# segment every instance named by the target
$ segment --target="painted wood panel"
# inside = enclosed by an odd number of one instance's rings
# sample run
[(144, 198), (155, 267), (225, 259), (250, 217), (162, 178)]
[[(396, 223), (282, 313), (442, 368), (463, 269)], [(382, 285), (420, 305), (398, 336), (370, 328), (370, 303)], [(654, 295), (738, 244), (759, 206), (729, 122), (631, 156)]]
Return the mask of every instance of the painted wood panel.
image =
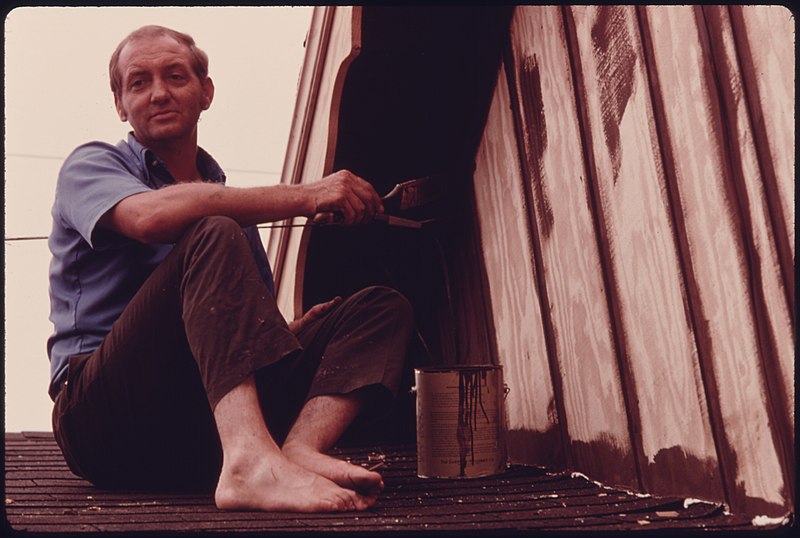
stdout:
[[(795, 396), (794, 389), (794, 356), (795, 342), (792, 315), (794, 308), (794, 252), (781, 254), (787, 231), (785, 226), (791, 223), (791, 246), (794, 240), (794, 209), (783, 204), (770, 203), (771, 189), (777, 189), (785, 197), (794, 195), (793, 176), (785, 167), (794, 164), (793, 130), (793, 115), (787, 114), (782, 106), (794, 103), (793, 85), (794, 56), (787, 57), (789, 39), (769, 39), (767, 48), (740, 44), (746, 39), (740, 35), (747, 30), (734, 24), (737, 14), (745, 25), (760, 21), (767, 16), (771, 27), (779, 35), (791, 36), (790, 11), (769, 6), (750, 7), (740, 6), (734, 10), (709, 6), (703, 10), (710, 30), (718, 70), (722, 79), (731, 81), (721, 86), (725, 107), (724, 116), (729, 118), (729, 126), (734, 128), (738, 159), (733, 162), (740, 190), (742, 224), (748, 228), (754, 252), (747, 252), (754, 278), (760, 286), (753, 291), (757, 318), (762, 321), (762, 355), (770, 386), (769, 393), (778, 400), (787, 436), (793, 440)], [(762, 52), (776, 46), (781, 48), (776, 54), (788, 61), (779, 71)], [(762, 91), (754, 86), (763, 86), (765, 81), (772, 91), (783, 91), (782, 96), (766, 101), (759, 99)], [(762, 143), (779, 149), (779, 155), (758, 149)], [(783, 137), (773, 143), (779, 128)], [(754, 80), (746, 83), (747, 76), (753, 76)], [(765, 37), (762, 26), (761, 39)]]
[(795, 248), (795, 115), (790, 112), (795, 110), (795, 94), (796, 40), (794, 15), (786, 6), (729, 6), (730, 13), (735, 30), (735, 39), (742, 62), (743, 76), (750, 103), (757, 145), (764, 152), (760, 157), (767, 181), (774, 182), (774, 194), (777, 198), (771, 210), (782, 217), (776, 221), (776, 227), (783, 223), (784, 231), (788, 238), (786, 248), (791, 254), (787, 263), (794, 260)]
[[(313, 89), (307, 107), (302, 113), (302, 122), (307, 121), (304, 147), (297, 146), (297, 167), (284, 171), (283, 183), (305, 183), (312, 182), (332, 172), (333, 154), (338, 123), (338, 109), (344, 77), (351, 61), (359, 52), (360, 21), (353, 22), (360, 12), (360, 8), (349, 6), (337, 6), (315, 10), (314, 16), (323, 19), (319, 21), (320, 32), (326, 31), (315, 50), (321, 51), (323, 57), (315, 59), (314, 68), (319, 73), (309, 74), (320, 85)], [(305, 264), (303, 255), (311, 230), (306, 228), (288, 228), (283, 230), (281, 240), (286, 244), (284, 253), (280, 255), (283, 269), (276, 287), (278, 307), (287, 319), (293, 319), (302, 314), (302, 291), (304, 270), (298, 270), (298, 265)], [(332, 17), (330, 28), (325, 30), (324, 17)], [(307, 220), (303, 217), (292, 219), (293, 224), (302, 224)]]
[[(770, 419), (770, 430), (784, 470), (784, 478), (789, 498), (793, 495), (793, 474), (789, 469), (794, 459), (794, 395), (793, 380), (794, 338), (790, 310), (793, 300), (782, 280), (781, 270), (775, 232), (782, 230), (773, 226), (765, 187), (771, 183), (760, 173), (765, 167), (759, 162), (750, 114), (758, 105), (747, 106), (751, 98), (743, 87), (742, 66), (751, 65), (752, 59), (736, 48), (734, 29), (729, 14), (730, 10), (720, 6), (707, 6), (702, 10), (709, 36), (721, 99), (720, 122), (729, 139), (729, 158), (732, 180), (739, 209), (739, 228), (742, 256), (749, 273), (748, 286), (754, 321), (754, 331), (760, 354), (755, 360), (764, 383), (765, 402)], [(743, 15), (746, 20), (749, 13), (760, 9), (751, 7), (744, 10)], [(788, 72), (784, 72), (784, 80), (792, 77)]]
[(610, 286), (607, 291), (612, 305), (615, 336), (625, 385), (627, 409), (636, 433), (633, 440), (645, 489), (687, 494), (694, 490), (713, 495), (720, 489), (716, 451), (706, 410), (703, 381), (686, 300), (660, 154), (651, 105), (651, 99), (635, 10), (632, 6), (574, 7), (566, 11), (573, 42), (579, 100), (583, 108), (583, 131), (588, 148), (591, 180)]
[[(291, 128), (281, 174), (281, 184), (293, 184), (301, 174), (307, 152), (313, 117), (312, 112), (317, 103), (316, 98), (320, 83), (318, 76), (323, 67), (332, 18), (332, 14), (320, 9), (315, 9), (312, 13), (312, 17), (306, 39), (304, 61), (299, 78)], [(287, 230), (275, 229), (270, 234), (266, 250), (268, 258), (271, 262), (277, 292), (280, 293), (284, 272), (289, 235)], [(281, 224), (292, 224), (288, 220)]]
[(504, 369), (504, 380), (510, 391), (506, 397), (510, 455), (511, 460), (532, 464), (550, 465), (563, 459), (556, 407), (537, 291), (532, 277), (535, 273), (532, 257), (515, 133), (505, 69), (501, 69), (483, 137), (477, 153), (474, 186), (483, 252), (486, 265), (491, 308), (496, 334), (498, 362)]
[[(794, 146), (793, 27), (790, 14), (780, 7), (519, 6), (515, 10), (506, 57), (478, 153), (471, 191), (459, 200), (452, 234), (443, 236), (441, 257), (449, 273), (437, 315), (450, 362), (481, 362), (496, 358), (505, 369), (508, 394), (509, 451), (518, 461), (577, 469), (597, 479), (649, 492), (724, 500), (738, 513), (780, 515), (793, 505), (794, 333)], [(353, 24), (358, 8), (337, 8), (313, 78), (319, 82), (300, 117), (305, 127), (305, 143), (289, 147), (284, 183), (312, 180), (328, 172), (342, 74), (358, 37)], [(278, 288), (282, 311), (293, 316), (302, 286), (303, 235), (296, 229), (284, 233), (278, 256), (286, 268)]]
[[(545, 310), (553, 340), (553, 354), (558, 366), (559, 386), (572, 463), (577, 468), (594, 470), (598, 479), (638, 486), (638, 481), (605, 289), (601, 259), (598, 250), (577, 119), (562, 12), (559, 7), (522, 7), (517, 9), (511, 31), (515, 104), (521, 137), (520, 151), (530, 203), (528, 209), (535, 220), (535, 240), (544, 278)], [(605, 465), (610, 458), (620, 460), (618, 467)]]
[[(780, 459), (770, 429), (775, 426), (770, 419), (760, 361), (760, 353), (752, 299), (748, 287), (751, 276), (741, 237), (751, 231), (742, 229), (742, 208), (737, 202), (733, 167), (742, 165), (738, 154), (739, 144), (747, 145), (747, 134), (737, 131), (736, 110), (729, 111), (734, 117), (725, 116), (725, 103), (718, 101), (720, 90), (716, 85), (714, 62), (726, 61), (724, 57), (712, 58), (706, 32), (706, 21), (699, 7), (658, 7), (645, 10), (647, 32), (652, 40), (653, 72), (657, 80), (657, 95), (663, 107), (663, 145), (669, 156), (669, 175), (679, 194), (679, 207), (674, 208), (685, 232), (685, 251), (689, 258), (687, 279), (702, 361), (711, 379), (707, 379), (708, 396), (721, 421), (717, 440), (727, 484), (729, 500), (735, 509), (752, 511), (755, 507), (773, 512), (783, 504), (784, 482)], [(728, 77), (718, 83), (725, 88), (735, 81)], [(737, 134), (745, 136), (743, 141), (737, 140)]]

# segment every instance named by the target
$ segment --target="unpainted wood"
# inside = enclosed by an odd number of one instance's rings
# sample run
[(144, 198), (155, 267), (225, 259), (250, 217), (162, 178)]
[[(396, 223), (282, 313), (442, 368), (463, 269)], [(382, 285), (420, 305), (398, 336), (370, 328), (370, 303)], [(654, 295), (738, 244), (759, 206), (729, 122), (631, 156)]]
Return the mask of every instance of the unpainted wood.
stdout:
[[(547, 300), (546, 315), (550, 317), (558, 372), (561, 378), (563, 404), (574, 466), (616, 482), (638, 487), (628, 420), (617, 361), (604, 279), (582, 150), (562, 12), (559, 7), (522, 7), (517, 10), (511, 33), (511, 43), (514, 60), (513, 73), (516, 113), (522, 135), (521, 153), (530, 200), (529, 208), (536, 222), (538, 250), (540, 254)], [(612, 454), (621, 458), (620, 465), (609, 466), (607, 458)]]
[[(729, 488), (730, 502), (741, 510), (758, 499), (775, 509), (783, 504), (781, 489), (785, 487), (780, 463), (772, 435), (763, 375), (759, 366), (760, 356), (752, 302), (748, 287), (751, 276), (742, 243), (741, 208), (737, 201), (730, 160), (737, 156), (730, 152), (742, 142), (737, 137), (735, 118), (727, 118), (714, 75), (715, 63), (726, 59), (713, 57), (708, 43), (704, 18), (698, 8), (676, 7), (648, 8), (646, 14), (653, 41), (654, 68), (661, 82), (657, 90), (664, 102), (665, 125), (661, 126), (675, 157), (672, 171), (680, 197), (680, 217), (685, 228), (687, 250), (691, 263), (695, 315), (698, 320), (697, 337), (703, 349), (701, 359), (714, 377), (708, 396), (719, 409), (722, 434), (717, 438)], [(731, 79), (719, 82), (726, 87)]]
[[(582, 83), (578, 98), (586, 106), (585, 130), (594, 167), (592, 180), (597, 202), (602, 249), (607, 249), (611, 301), (628, 407), (636, 433), (633, 441), (640, 446), (638, 463), (647, 491), (685, 491), (692, 480), (710, 484), (705, 490), (719, 492), (716, 454), (706, 410), (705, 394), (692, 327), (687, 311), (680, 265), (664, 182), (661, 155), (655, 130), (651, 100), (635, 8), (628, 6), (568, 8), (575, 25)], [(679, 95), (675, 98), (693, 102)]]
[[(544, 338), (539, 300), (534, 283), (534, 272), (517, 149), (510, 100), (504, 66), (499, 75), (483, 138), (477, 152), (474, 187), (483, 254), (486, 265), (490, 300), (496, 335), (498, 362), (504, 369), (504, 380), (509, 389), (506, 399), (508, 426), (511, 431), (534, 432), (537, 441), (558, 428), (551, 377)], [(543, 446), (537, 443), (530, 447), (515, 443), (508, 446), (511, 460), (532, 464), (550, 465), (549, 456), (560, 451), (558, 446)], [(557, 434), (550, 440), (550, 445), (561, 443)]]

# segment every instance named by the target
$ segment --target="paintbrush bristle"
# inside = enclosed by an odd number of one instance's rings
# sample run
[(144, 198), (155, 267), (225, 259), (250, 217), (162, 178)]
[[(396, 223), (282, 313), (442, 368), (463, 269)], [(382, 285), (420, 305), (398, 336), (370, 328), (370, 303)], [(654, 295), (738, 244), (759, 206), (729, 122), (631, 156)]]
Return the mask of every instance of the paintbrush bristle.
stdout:
[(406, 210), (422, 206), (432, 202), (441, 197), (442, 193), (441, 182), (437, 180), (437, 176), (424, 176), (422, 177), (405, 181), (397, 184), (383, 199), (384, 205), (388, 205), (399, 210)]

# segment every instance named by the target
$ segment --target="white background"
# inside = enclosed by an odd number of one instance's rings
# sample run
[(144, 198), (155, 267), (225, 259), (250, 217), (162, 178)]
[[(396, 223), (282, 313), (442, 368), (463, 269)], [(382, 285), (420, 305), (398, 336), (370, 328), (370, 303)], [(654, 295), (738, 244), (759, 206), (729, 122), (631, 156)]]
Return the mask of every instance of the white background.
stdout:
[(50, 373), (45, 343), (52, 330), (49, 315), (48, 276), (49, 253), (45, 239), (18, 239), (48, 236), (51, 223), (50, 211), (60, 162), (79, 144), (93, 139), (114, 143), (125, 137), (130, 127), (118, 119), (108, 81), (108, 61), (116, 45), (131, 31), (145, 24), (160, 24), (191, 34), (210, 58), (210, 71), (216, 90), (213, 104), (200, 120), (199, 141), (225, 168), (230, 186), (277, 184), (284, 156), (312, 8), (305, 7), (201, 8), (54, 8), (32, 7), (11, 10), (5, 21), (5, 397), (5, 431), (50, 431), (52, 403), (47, 394)]

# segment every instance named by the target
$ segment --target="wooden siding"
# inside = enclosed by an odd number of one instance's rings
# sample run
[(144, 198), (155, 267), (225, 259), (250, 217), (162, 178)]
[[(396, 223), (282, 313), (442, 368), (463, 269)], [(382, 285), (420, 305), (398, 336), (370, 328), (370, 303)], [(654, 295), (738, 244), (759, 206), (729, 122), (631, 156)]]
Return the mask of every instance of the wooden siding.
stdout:
[(656, 493), (693, 495), (728, 502), (738, 512), (775, 515), (792, 509), (794, 496), (794, 281), (794, 158), (793, 27), (790, 11), (777, 7), (526, 6), (515, 9), (506, 57), (478, 155), (474, 183), (499, 359), (506, 372), (511, 455), (531, 463), (565, 465), (609, 481)]
[[(497, 92), (488, 116), (487, 131), (498, 135), (485, 138), (479, 149), (474, 179), (477, 210), (483, 220), (483, 230), (490, 229), (493, 235), (481, 238), (487, 273), (491, 310), (495, 325), (498, 363), (504, 367), (504, 376), (508, 387), (508, 421), (512, 459), (539, 461), (558, 461), (564, 458), (556, 417), (554, 393), (537, 289), (531, 275), (535, 275), (529, 229), (527, 225), (521, 176), (506, 80), (502, 76), (498, 82)], [(517, 384), (510, 380), (526, 380)], [(524, 439), (513, 439), (520, 434)]]
[[(333, 154), (337, 132), (338, 108), (347, 67), (358, 54), (360, 47), (359, 8), (343, 6), (338, 8), (314, 11), (308, 38), (307, 52), (300, 81), (296, 110), (282, 175), (282, 183), (298, 184), (311, 182), (332, 172)], [(271, 234), (268, 254), (275, 265), (275, 281), (279, 284), (276, 289), (279, 308), (288, 320), (302, 315), (302, 301), (303, 271), (296, 271), (296, 267), (304, 263), (305, 246), (308, 240), (307, 228), (297, 227), (284, 229), (279, 233)], [(303, 217), (291, 219), (292, 224), (302, 224), (307, 220)]]

